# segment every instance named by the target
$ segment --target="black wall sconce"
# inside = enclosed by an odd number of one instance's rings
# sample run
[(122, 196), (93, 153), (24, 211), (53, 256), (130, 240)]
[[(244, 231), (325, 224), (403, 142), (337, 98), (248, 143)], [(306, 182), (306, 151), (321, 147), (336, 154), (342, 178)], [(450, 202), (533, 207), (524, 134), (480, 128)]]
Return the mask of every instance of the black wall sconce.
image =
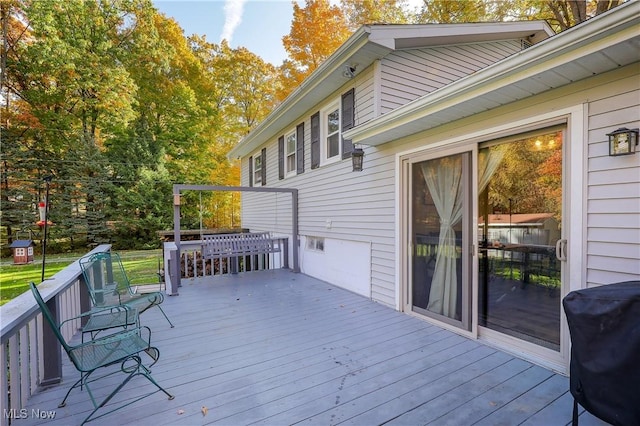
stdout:
[(634, 129), (620, 128), (607, 135), (609, 139), (609, 156), (616, 156), (634, 154), (636, 151), (636, 147), (638, 143), (638, 139), (639, 129)]
[(364, 152), (362, 148), (358, 147), (354, 147), (353, 151), (351, 153), (353, 171), (362, 171), (363, 169), (363, 162)]

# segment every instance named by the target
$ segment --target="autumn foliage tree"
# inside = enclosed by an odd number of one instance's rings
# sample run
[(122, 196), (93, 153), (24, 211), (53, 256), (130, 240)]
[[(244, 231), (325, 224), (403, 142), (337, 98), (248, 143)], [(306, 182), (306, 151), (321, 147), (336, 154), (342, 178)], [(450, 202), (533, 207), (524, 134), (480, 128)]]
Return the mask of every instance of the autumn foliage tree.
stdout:
[(409, 3), (405, 0), (340, 0), (341, 8), (346, 17), (350, 30), (354, 31), (364, 25), (379, 24), (403, 24), (410, 23), (412, 19), (412, 13), (409, 8)]
[[(24, 126), (26, 131), (16, 143), (23, 146), (23, 157), (11, 158), (13, 162), (37, 160), (38, 172), (31, 177), (50, 175), (54, 177), (58, 204), (52, 215), (60, 225), (56, 230), (73, 229), (83, 222), (87, 237), (91, 243), (106, 241), (108, 232), (104, 214), (108, 199), (109, 171), (101, 153), (105, 141), (119, 128), (127, 125), (134, 116), (133, 107), (135, 86), (124, 65), (127, 52), (142, 44), (138, 28), (149, 18), (150, 4), (145, 8), (135, 1), (89, 2), (75, 0), (66, 2), (26, 2), (20, 7), (28, 21), (28, 31), (14, 47), (7, 59), (7, 70), (15, 84), (13, 94), (27, 106), (37, 125), (27, 128), (25, 123), (15, 123), (16, 127)], [(81, 202), (83, 215), (72, 214)]]
[[(4, 43), (0, 47), (0, 87), (2, 146), (0, 154), (0, 193), (2, 224), (13, 236), (17, 231), (37, 231), (37, 202), (43, 200), (44, 177), (52, 175), (50, 205), (52, 241), (71, 241), (71, 246), (112, 242), (116, 248), (147, 247), (157, 243), (156, 230), (172, 228), (171, 187), (174, 183), (236, 185), (240, 182), (238, 165), (225, 157), (230, 148), (253, 129), (293, 90), (316, 69), (363, 24), (461, 22), (546, 19), (560, 31), (616, 6), (621, 0), (470, 0), (464, 1), (428, 0), (418, 10), (410, 10), (408, 0), (307, 0), (303, 5), (293, 1), (293, 21), (283, 43), (289, 58), (276, 68), (245, 48), (233, 48), (225, 41), (215, 44), (198, 35), (187, 36), (175, 21), (157, 12), (151, 0), (0, 0), (1, 29)], [(187, 193), (183, 210), (185, 226), (196, 226), (203, 214), (206, 227), (238, 225), (239, 196), (221, 193), (200, 197)], [(547, 157), (535, 178), (541, 187), (553, 187), (558, 176), (559, 158)], [(516, 194), (523, 189), (512, 187)]]
[(282, 100), (329, 57), (351, 34), (344, 12), (337, 6), (332, 6), (328, 0), (306, 0), (304, 8), (293, 2), (293, 18), (290, 33), (283, 37), (283, 45), (290, 58), (284, 62), (281, 68), (282, 76), (282, 82), (281, 89), (278, 94), (278, 98)]
[(556, 31), (563, 31), (594, 16), (598, 15), (620, 4), (622, 0), (512, 0), (508, 1), (498, 0), (429, 0), (424, 3), (416, 17), (416, 22), (446, 23), (503, 21), (510, 20), (547, 20)]
[[(118, 247), (142, 247), (158, 243), (155, 231), (172, 227), (171, 188), (173, 183), (238, 184), (237, 166), (228, 162), (225, 155), (232, 144), (267, 113), (255, 106), (259, 103), (268, 109), (268, 90), (262, 98), (248, 87), (241, 93), (238, 84), (250, 85), (261, 78), (249, 75), (257, 68), (252, 67), (242, 79), (236, 79), (222, 100), (212, 95), (222, 76), (205, 72), (206, 65), (175, 21), (158, 14), (149, 0), (85, 0), (34, 2), (2, 0), (4, 46), (2, 51), (3, 139), (1, 164), (3, 180), (3, 226), (32, 229), (38, 213), (34, 206), (42, 198), (43, 176), (52, 176), (50, 210), (52, 241), (67, 240), (75, 244), (113, 242)], [(227, 65), (237, 63), (236, 70), (256, 62), (244, 52), (236, 58), (228, 57)], [(239, 123), (232, 130), (225, 123)]]

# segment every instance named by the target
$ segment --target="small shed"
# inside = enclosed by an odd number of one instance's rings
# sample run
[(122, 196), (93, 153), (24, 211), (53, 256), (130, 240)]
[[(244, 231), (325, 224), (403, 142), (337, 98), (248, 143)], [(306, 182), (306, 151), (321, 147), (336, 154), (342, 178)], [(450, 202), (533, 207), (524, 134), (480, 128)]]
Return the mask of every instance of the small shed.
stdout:
[(34, 249), (35, 243), (31, 240), (14, 240), (10, 246), (13, 252), (14, 264), (26, 264), (34, 262)]

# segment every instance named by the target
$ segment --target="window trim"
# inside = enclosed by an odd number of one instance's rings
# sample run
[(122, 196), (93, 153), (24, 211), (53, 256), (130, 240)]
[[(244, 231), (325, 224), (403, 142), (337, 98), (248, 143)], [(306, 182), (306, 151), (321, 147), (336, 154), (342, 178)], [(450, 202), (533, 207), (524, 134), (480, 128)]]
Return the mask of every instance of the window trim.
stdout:
[[(253, 187), (260, 187), (265, 185), (262, 181), (262, 174), (263, 176), (262, 168), (264, 167), (262, 155), (262, 152), (259, 150), (250, 157), (251, 161), (251, 166), (250, 168), (252, 172), (251, 179), (252, 184), (250, 185)], [(257, 159), (260, 159), (260, 168), (257, 168), (256, 165)], [(258, 183), (258, 177), (260, 180)]]
[(325, 253), (325, 238), (316, 236), (307, 236), (306, 241), (305, 248), (309, 251), (313, 251), (319, 253)]
[[(320, 110), (320, 166), (336, 163), (342, 160), (342, 106), (341, 97), (336, 97), (335, 99), (323, 106)], [(328, 132), (328, 114), (338, 110), (339, 122), (337, 133), (338, 137), (338, 153), (332, 157), (328, 157), (328, 143), (327, 139), (329, 135)]]
[[(284, 162), (284, 177), (286, 178), (297, 175), (297, 149), (298, 145), (297, 136), (297, 129), (298, 128), (294, 127), (288, 131), (284, 133), (284, 150), (283, 154)], [(289, 138), (292, 137), (294, 144), (292, 152), (289, 152)], [(289, 157), (293, 156), (293, 168), (289, 171)]]

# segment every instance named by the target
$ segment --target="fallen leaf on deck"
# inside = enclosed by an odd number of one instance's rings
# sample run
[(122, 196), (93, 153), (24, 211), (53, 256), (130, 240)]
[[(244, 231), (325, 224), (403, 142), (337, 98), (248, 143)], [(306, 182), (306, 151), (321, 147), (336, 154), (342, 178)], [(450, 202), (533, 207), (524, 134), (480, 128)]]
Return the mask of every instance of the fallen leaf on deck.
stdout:
[(181, 409), (177, 411), (177, 414), (180, 415), (184, 414), (185, 411), (182, 409)]
[(206, 416), (208, 412), (208, 408), (206, 406), (202, 406), (201, 410), (204, 417), (205, 416)]

